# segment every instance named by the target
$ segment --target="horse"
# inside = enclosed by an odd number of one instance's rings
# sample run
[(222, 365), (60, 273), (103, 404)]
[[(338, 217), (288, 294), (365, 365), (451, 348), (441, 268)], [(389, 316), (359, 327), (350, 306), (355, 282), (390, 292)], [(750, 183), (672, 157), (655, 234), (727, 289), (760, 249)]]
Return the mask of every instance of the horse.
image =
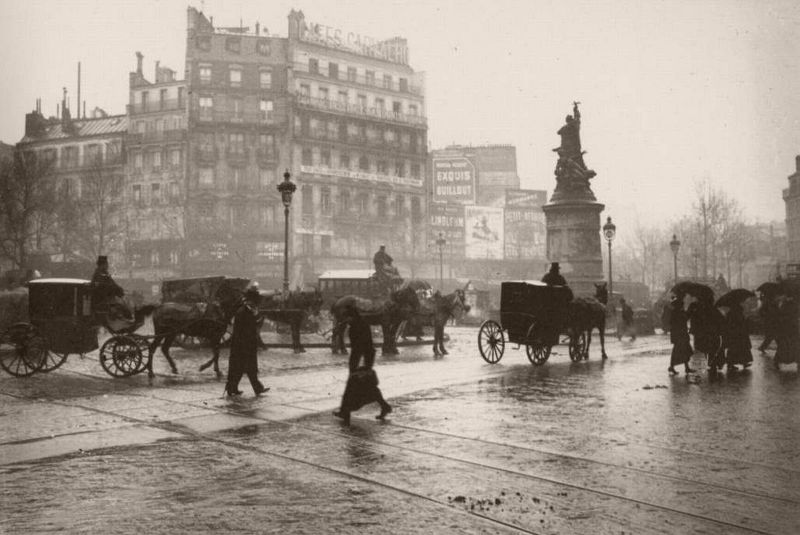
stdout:
[(229, 285), (222, 285), (215, 294), (215, 299), (210, 302), (203, 302), (190, 305), (170, 302), (163, 303), (155, 307), (153, 314), (154, 338), (150, 344), (147, 367), (149, 377), (153, 377), (152, 363), (155, 350), (160, 346), (162, 354), (166, 357), (173, 374), (177, 374), (177, 368), (169, 353), (169, 349), (178, 334), (202, 338), (210, 342), (213, 354), (213, 358), (199, 368), (202, 371), (213, 363), (216, 376), (222, 375), (218, 366), (219, 352), (223, 338), (233, 317), (241, 302), (243, 289)]
[(333, 354), (346, 353), (344, 341), (344, 332), (347, 325), (347, 316), (350, 309), (355, 308), (369, 325), (381, 325), (383, 337), (382, 355), (398, 354), (395, 337), (400, 323), (408, 318), (419, 309), (420, 304), (416, 291), (406, 286), (390, 293), (388, 298), (366, 299), (351, 295), (341, 297), (332, 305), (330, 310), (333, 321), (333, 326), (331, 338), (331, 347)]
[(572, 300), (568, 306), (568, 326), (571, 336), (577, 336), (584, 332), (586, 336), (586, 348), (583, 355), (583, 359), (588, 359), (592, 336), (592, 332), (596, 327), (599, 332), (603, 360), (608, 358), (605, 350), (604, 341), (606, 321), (606, 305), (608, 301), (608, 295), (607, 284), (605, 283), (595, 284), (595, 297), (579, 297)]
[[(434, 293), (426, 283), (428, 289), (418, 289), (417, 292), (420, 299), (420, 307), (419, 312), (415, 314), (409, 319), (408, 324), (413, 323), (415, 327), (432, 326), (434, 330), (433, 349), (435, 358), (449, 354), (444, 346), (444, 327), (448, 320), (458, 314), (468, 312), (470, 308), (466, 303), (465, 290), (457, 289), (449, 294), (443, 296), (438, 291)], [(415, 288), (413, 280), (408, 283)]]
[(261, 315), (272, 321), (289, 324), (291, 328), (292, 343), (295, 354), (306, 352), (300, 340), (300, 329), (309, 316), (318, 316), (323, 302), (323, 296), (317, 287), (313, 291), (303, 290), (288, 293), (288, 297), (285, 301), (280, 293), (262, 295), (258, 308)]

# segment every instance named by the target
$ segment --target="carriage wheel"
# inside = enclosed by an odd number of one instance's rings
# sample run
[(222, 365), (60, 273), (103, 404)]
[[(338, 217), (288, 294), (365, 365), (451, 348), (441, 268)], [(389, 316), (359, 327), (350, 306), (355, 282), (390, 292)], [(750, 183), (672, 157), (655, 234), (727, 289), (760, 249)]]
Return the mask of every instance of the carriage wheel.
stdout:
[(481, 355), (484, 360), (491, 364), (497, 363), (503, 357), (505, 342), (502, 328), (499, 324), (492, 320), (487, 320), (481, 326), (478, 335), (478, 344)]
[(581, 360), (585, 357), (587, 349), (586, 333), (582, 331), (575, 335), (571, 335), (569, 341), (569, 356), (572, 361), (577, 362)]
[[(147, 369), (148, 362), (149, 358), (150, 344), (152, 341), (152, 337), (148, 338), (147, 336), (139, 335), (135, 333), (130, 335), (138, 345), (140, 353), (142, 356), (140, 363), (136, 370), (134, 371), (133, 375), (140, 373)], [(148, 358), (144, 357), (148, 354)]]
[(34, 326), (20, 323), (12, 326), (0, 335), (0, 366), (8, 373), (17, 377), (25, 377), (31, 375), (42, 367), (47, 353), (47, 343)]
[(526, 345), (526, 352), (530, 362), (535, 365), (542, 365), (547, 361), (551, 353), (551, 346), (547, 344), (542, 340), (536, 338), (534, 331), (535, 324), (532, 324), (529, 329), (526, 338), (528, 342)]
[(131, 336), (119, 335), (111, 338), (104, 343), (100, 350), (100, 362), (104, 370), (110, 375), (117, 377), (127, 377), (139, 372), (143, 359), (141, 350), (135, 338)]
[(69, 353), (65, 352), (57, 352), (52, 350), (48, 350), (46, 354), (41, 367), (38, 371), (45, 372), (49, 372), (54, 370), (58, 368), (65, 363), (66, 360)]

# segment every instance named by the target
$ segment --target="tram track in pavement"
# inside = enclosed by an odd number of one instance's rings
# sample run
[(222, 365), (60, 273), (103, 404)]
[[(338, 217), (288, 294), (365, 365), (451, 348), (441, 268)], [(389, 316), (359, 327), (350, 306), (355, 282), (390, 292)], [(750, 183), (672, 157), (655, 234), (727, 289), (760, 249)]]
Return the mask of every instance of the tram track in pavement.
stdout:
[[(276, 420), (250, 415), (248, 417), (262, 422), (304, 430), (313, 434), (355, 440), (368, 447), (392, 448), (393, 450), (471, 467), (544, 482), (562, 487), (599, 495), (640, 505), (659, 509), (664, 512), (682, 515), (732, 528), (744, 529), (753, 533), (770, 533), (754, 529), (676, 508), (633, 498), (560, 479), (516, 471), (488, 462), (478, 462), (460, 457), (424, 450), (377, 439), (353, 438), (340, 429), (333, 429), (300, 421), (288, 421)], [(231, 439), (220, 438), (217, 433), (205, 433), (167, 422), (154, 422), (130, 416), (122, 416), (125, 423), (155, 427), (181, 435), (215, 442), (239, 449), (251, 449), (259, 453), (301, 463), (313, 467), (342, 475), (363, 482), (376, 485), (452, 508), (451, 504), (397, 485), (393, 485), (331, 466), (321, 462), (313, 462), (298, 456), (274, 451), (266, 451), (261, 447), (250, 447)], [(777, 499), (772, 496), (750, 493), (736, 489), (659, 474), (644, 470), (607, 463), (588, 458), (560, 453), (538, 448), (525, 447), (402, 424), (392, 424), (392, 427), (425, 434), (442, 436), (461, 441), (501, 448), (509, 448), (556, 456), (564, 459), (575, 460), (652, 475), (684, 483), (697, 484), (756, 498)], [(471, 511), (467, 512), (506, 527), (512, 527), (524, 533), (538, 533)], [(95, 408), (83, 407), (95, 412), (120, 417), (118, 413)], [(216, 412), (241, 416), (240, 412), (215, 407)], [(130, 393), (135, 396), (146, 398), (151, 397), (142, 394)], [(195, 403), (178, 402), (186, 405), (199, 406)], [(54, 400), (53, 403), (68, 404)]]

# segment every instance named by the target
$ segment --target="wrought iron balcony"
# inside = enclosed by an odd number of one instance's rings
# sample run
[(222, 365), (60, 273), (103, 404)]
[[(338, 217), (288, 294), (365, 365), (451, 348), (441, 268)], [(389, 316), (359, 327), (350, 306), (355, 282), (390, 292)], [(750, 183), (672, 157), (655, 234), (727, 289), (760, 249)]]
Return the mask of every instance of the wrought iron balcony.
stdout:
[(422, 116), (402, 113), (375, 107), (370, 108), (346, 102), (316, 98), (304, 95), (296, 95), (298, 105), (304, 106), (323, 111), (375, 119), (419, 126), (426, 126), (427, 122), (426, 118)]

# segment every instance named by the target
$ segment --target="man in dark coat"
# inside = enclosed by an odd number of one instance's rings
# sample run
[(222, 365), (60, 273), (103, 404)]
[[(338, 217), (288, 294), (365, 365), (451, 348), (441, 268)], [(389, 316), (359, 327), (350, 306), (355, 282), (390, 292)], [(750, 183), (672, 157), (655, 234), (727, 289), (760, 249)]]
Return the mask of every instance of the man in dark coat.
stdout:
[[(392, 407), (385, 401), (379, 388), (377, 376), (373, 370), (375, 351), (372, 339), (371, 328), (356, 309), (352, 309), (348, 314), (349, 334), (351, 349), (349, 361), (349, 375), (340, 408), (334, 415), (342, 419), (346, 425), (350, 423), (350, 413), (371, 402), (377, 402), (381, 408), (381, 412), (376, 418), (382, 420), (392, 411)], [(364, 366), (359, 366), (362, 357), (364, 362)]]
[(798, 315), (800, 315), (800, 310), (795, 299), (787, 296), (782, 296), (777, 299), (777, 313), (778, 323), (776, 331), (777, 337), (776, 336), (777, 347), (774, 358), (774, 364), (777, 369), (780, 364), (786, 364), (794, 362), (800, 363), (800, 331), (798, 331)]
[(624, 298), (620, 298), (621, 316), (622, 320), (621, 325), (621, 329), (618, 329), (617, 338), (620, 339), (625, 335), (629, 335), (632, 342), (636, 339), (636, 333), (634, 323), (634, 315), (633, 310)]
[(723, 345), (726, 350), (727, 371), (737, 371), (736, 365), (741, 365), (746, 368), (752, 364), (751, 343), (743, 310), (742, 305), (737, 303), (729, 308), (729, 311), (725, 319), (725, 327), (723, 331)]
[(92, 293), (92, 306), (97, 322), (103, 325), (107, 324), (108, 320), (132, 319), (130, 312), (122, 299), (124, 295), (124, 289), (114, 281), (109, 272), (108, 256), (98, 256), (96, 267), (91, 279)]
[(763, 354), (772, 342), (777, 340), (777, 326), (779, 322), (778, 311), (778, 307), (774, 296), (767, 292), (761, 292), (759, 297), (760, 305), (758, 312), (760, 318), (762, 322), (764, 334), (764, 338), (758, 349)]
[(566, 280), (560, 273), (560, 268), (558, 262), (553, 262), (551, 265), (550, 270), (542, 277), (542, 281), (549, 286), (559, 285), (560, 286), (566, 286), (567, 284)]
[(670, 305), (670, 339), (673, 346), (670, 364), (668, 370), (670, 374), (674, 375), (678, 374), (674, 367), (680, 364), (684, 364), (686, 374), (695, 371), (689, 367), (689, 361), (693, 353), (687, 326), (687, 317), (683, 307), (683, 295), (679, 294), (672, 297)]
[(270, 390), (258, 380), (258, 367), (257, 354), (260, 340), (259, 335), (259, 316), (258, 305), (260, 296), (257, 288), (251, 287), (246, 290), (243, 301), (234, 315), (233, 331), (231, 337), (228, 375), (225, 392), (229, 396), (241, 395), (242, 391), (238, 390), (239, 383), (243, 375), (247, 375), (256, 397)]

